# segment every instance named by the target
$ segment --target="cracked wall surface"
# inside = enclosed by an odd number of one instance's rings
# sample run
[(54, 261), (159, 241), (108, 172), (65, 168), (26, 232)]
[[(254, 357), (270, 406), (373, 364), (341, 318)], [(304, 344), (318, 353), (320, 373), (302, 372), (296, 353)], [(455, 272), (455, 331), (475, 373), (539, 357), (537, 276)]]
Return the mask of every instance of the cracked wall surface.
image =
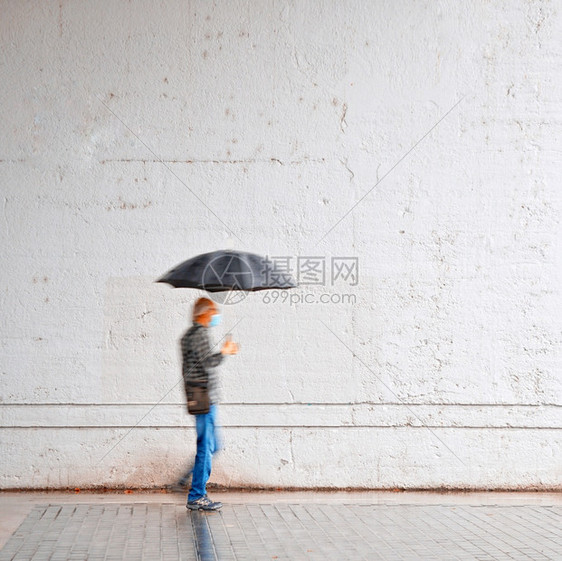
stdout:
[[(316, 258), (326, 265), (323, 283), (306, 282), (290, 293), (253, 293), (235, 305), (223, 305), (224, 324), (214, 330), (215, 342), (232, 327), (242, 352), (223, 363), (221, 419), (225, 448), (216, 461), (211, 481), (226, 486), (308, 487), (560, 489), (562, 478), (562, 291), (560, 170), (562, 161), (561, 1), (472, 2), (260, 1), (85, 2), (4, 2), (1, 21), (2, 133), (0, 138), (2, 271), (1, 298), (0, 488), (151, 487), (174, 482), (194, 455), (194, 419), (186, 414), (179, 365), (179, 341), (198, 293), (153, 283), (180, 260), (214, 249), (235, 248), (288, 260), (296, 276), (300, 257)], [(357, 259), (357, 279), (333, 279), (334, 259)]]

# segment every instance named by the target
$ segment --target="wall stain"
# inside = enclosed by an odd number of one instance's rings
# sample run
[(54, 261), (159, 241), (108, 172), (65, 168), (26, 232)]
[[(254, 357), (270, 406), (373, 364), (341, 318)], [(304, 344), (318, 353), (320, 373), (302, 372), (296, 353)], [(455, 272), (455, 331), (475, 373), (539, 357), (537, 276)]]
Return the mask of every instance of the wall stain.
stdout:
[(110, 202), (106, 207), (106, 211), (119, 210), (126, 210), (145, 209), (151, 207), (153, 203), (149, 200), (142, 203), (134, 203), (126, 202), (120, 195), (116, 202)]
[(62, 37), (63, 33), (63, 23), (62, 6), (63, 2), (61, 0), (59, 3), (58, 21), (59, 33), (59, 37)]

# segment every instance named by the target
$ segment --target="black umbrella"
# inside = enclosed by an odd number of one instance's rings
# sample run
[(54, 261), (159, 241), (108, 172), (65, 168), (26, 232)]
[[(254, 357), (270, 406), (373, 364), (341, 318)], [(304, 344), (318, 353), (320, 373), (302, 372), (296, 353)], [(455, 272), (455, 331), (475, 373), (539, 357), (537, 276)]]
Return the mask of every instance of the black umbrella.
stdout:
[(275, 270), (274, 264), (271, 260), (252, 253), (228, 250), (219, 250), (194, 257), (178, 265), (163, 276), (157, 282), (168, 283), (175, 287), (197, 288), (209, 292), (222, 292), (234, 290), (245, 291), (256, 291), (268, 289), (283, 289), (295, 288), (297, 284), (288, 272)]

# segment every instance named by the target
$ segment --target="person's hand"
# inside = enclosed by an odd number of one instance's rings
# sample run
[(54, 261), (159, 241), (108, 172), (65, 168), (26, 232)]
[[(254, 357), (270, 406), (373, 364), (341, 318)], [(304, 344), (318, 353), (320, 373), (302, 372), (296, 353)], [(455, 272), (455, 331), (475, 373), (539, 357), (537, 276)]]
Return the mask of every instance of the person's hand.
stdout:
[(238, 345), (232, 341), (231, 340), (227, 340), (223, 345), (221, 351), (222, 354), (230, 355), (234, 355), (237, 354), (238, 350)]

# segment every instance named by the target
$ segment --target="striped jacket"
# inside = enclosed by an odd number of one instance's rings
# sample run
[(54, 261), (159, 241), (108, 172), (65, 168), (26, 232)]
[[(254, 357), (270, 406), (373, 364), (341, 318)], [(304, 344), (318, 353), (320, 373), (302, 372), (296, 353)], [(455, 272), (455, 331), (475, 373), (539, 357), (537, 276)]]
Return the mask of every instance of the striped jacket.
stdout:
[(211, 403), (217, 403), (219, 399), (218, 382), (216, 368), (223, 360), (223, 356), (221, 352), (212, 353), (206, 327), (195, 322), (186, 332), (181, 339), (182, 365), (182, 372), (185, 389), (191, 384), (207, 386)]

